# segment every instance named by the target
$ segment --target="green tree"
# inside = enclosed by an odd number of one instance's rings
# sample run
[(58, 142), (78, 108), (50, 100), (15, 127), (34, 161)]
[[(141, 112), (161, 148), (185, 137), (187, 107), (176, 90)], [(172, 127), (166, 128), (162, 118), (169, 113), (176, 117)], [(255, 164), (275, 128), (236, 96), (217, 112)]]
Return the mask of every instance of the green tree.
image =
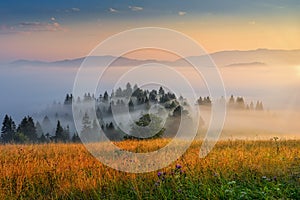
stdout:
[(152, 90), (149, 94), (149, 99), (151, 102), (155, 102), (156, 104), (157, 100), (157, 91), (156, 90)]
[(61, 125), (60, 121), (58, 119), (55, 133), (55, 141), (58, 142), (63, 142), (64, 140), (64, 130), (62, 126)]
[(37, 142), (38, 139), (36, 131), (36, 128), (33, 120), (32, 117), (28, 116), (23, 118), (17, 130), (19, 133), (23, 133), (29, 140), (31, 142)]
[(1, 132), (1, 138), (4, 143), (13, 142), (15, 133), (16, 133), (16, 127), (15, 123), (12, 119), (12, 118), (7, 115), (5, 115), (2, 125)]
[(198, 105), (203, 105), (204, 103), (202, 98), (201, 95), (197, 101)]
[(133, 92), (131, 84), (129, 82), (126, 84), (126, 88), (125, 92), (127, 97), (129, 97), (132, 93)]
[(109, 98), (107, 91), (105, 91), (103, 96), (103, 100), (104, 102), (108, 102), (108, 98)]
[(165, 93), (164, 89), (161, 87), (159, 89), (159, 93), (160, 95), (164, 95)]
[(231, 96), (228, 103), (229, 103), (230, 106), (234, 105), (235, 101), (234, 96), (232, 94)]
[(82, 120), (82, 126), (81, 135), (80, 135), (82, 140), (83, 138), (84, 142), (86, 142), (91, 141), (93, 136), (92, 130), (91, 123), (90, 119), (87, 113), (85, 113)]
[(19, 144), (26, 143), (30, 142), (29, 138), (23, 133), (21, 132), (17, 132), (14, 136), (14, 141), (17, 143), (21, 143)]
[[(146, 114), (141, 117), (140, 117), (138, 121), (137, 120), (133, 126), (132, 124), (131, 133), (132, 131), (133, 135), (128, 135), (124, 136), (124, 139), (152, 139), (162, 137), (165, 131), (165, 128), (162, 127), (162, 119), (157, 116), (153, 114)], [(156, 132), (155, 135), (149, 137), (146, 137), (150, 134), (149, 133), (153, 134), (151, 133)], [(139, 136), (141, 137), (136, 137)]]
[(72, 137), (72, 142), (75, 143), (80, 143), (81, 141), (79, 135), (75, 132), (73, 136)]
[(245, 109), (245, 103), (243, 97), (237, 97), (236, 104), (236, 108), (241, 109)]
[(131, 112), (134, 111), (134, 105), (132, 99), (130, 99), (128, 104), (129, 108), (130, 113)]
[(39, 139), (39, 142), (42, 143), (46, 143), (48, 141), (45, 135), (43, 134), (42, 134)]

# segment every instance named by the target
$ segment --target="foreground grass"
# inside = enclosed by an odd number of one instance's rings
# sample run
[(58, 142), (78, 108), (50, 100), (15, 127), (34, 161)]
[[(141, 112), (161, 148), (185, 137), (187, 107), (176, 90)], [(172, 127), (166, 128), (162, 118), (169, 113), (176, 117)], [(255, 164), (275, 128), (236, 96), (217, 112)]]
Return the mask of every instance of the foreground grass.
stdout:
[[(131, 174), (114, 170), (107, 167), (98, 162), (81, 144), (56, 144), (34, 145), (6, 145), (0, 146), (0, 199), (280, 199), (300, 199), (300, 140), (281, 140), (277, 141), (220, 141), (206, 158), (200, 159), (198, 155), (201, 142), (194, 142), (187, 152), (170, 167), (154, 172), (142, 174)], [(117, 145), (131, 151), (145, 151), (157, 149), (167, 144), (167, 140), (160, 139), (148, 141), (131, 141), (121, 142)]]

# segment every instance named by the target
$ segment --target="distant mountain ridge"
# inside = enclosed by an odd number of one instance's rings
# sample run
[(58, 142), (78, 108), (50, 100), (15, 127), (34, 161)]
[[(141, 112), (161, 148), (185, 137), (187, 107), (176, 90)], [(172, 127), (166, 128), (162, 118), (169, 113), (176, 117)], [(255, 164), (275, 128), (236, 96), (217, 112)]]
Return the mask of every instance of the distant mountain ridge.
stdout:
[[(239, 50), (221, 51), (209, 54), (218, 67), (228, 67), (249, 66), (284, 65), (300, 65), (300, 49), (292, 50), (283, 50), (261, 49), (252, 50), (242, 51)], [(123, 57), (118, 58), (113, 56), (108, 55), (106, 56), (94, 56), (89, 58), (94, 62), (100, 65), (102, 61), (115, 60), (111, 66), (135, 66), (150, 63), (158, 63), (165, 64), (171, 66), (183, 66), (188, 64), (186, 59), (179, 59), (174, 61), (152, 60), (142, 60), (134, 59)], [(19, 67), (25, 66), (44, 67), (79, 67), (85, 59), (87, 57), (82, 57), (80, 58), (61, 60), (50, 62), (34, 60), (19, 60), (9, 63), (8, 66)], [(193, 56), (186, 58), (191, 60), (195, 59), (199, 61), (203, 60), (207, 60), (205, 54), (200, 56)]]

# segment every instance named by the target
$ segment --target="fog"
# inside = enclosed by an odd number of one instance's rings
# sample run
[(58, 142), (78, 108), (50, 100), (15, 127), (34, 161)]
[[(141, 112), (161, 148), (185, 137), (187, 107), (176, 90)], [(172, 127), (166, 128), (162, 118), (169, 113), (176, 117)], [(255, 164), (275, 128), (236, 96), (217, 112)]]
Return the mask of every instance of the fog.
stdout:
[[(300, 79), (299, 66), (294, 66), (247, 66), (221, 67), (220, 72), (224, 82), (227, 98), (232, 94), (236, 96), (243, 96), (246, 102), (261, 100), (264, 104), (264, 111), (260, 112), (228, 110), (223, 133), (221, 138), (250, 138), (278, 136), (279, 137), (298, 137), (300, 128), (298, 121), (300, 119), (299, 108), (300, 93), (299, 89), (300, 83)], [(7, 114), (11, 115), (17, 123), (26, 115), (33, 115), (38, 116), (38, 113), (45, 109), (54, 102), (63, 102), (66, 93), (71, 93), (74, 81), (78, 68), (74, 67), (70, 68), (56, 67), (52, 66), (48, 67), (27, 66), (23, 67), (10, 67), (3, 65), (0, 69), (0, 89), (1, 93), (0, 112), (1, 119)], [(184, 75), (191, 83), (195, 90), (198, 96), (208, 96), (209, 94), (205, 82), (199, 74), (192, 67), (174, 67), (179, 73)], [(101, 82), (101, 93), (105, 90), (111, 91), (113, 85), (118, 78), (131, 68), (125, 67), (117, 67), (115, 66), (110, 68)], [(209, 112), (205, 109), (200, 112), (207, 126), (209, 122)], [(142, 79), (145, 76), (155, 76), (155, 70), (152, 74), (143, 74), (138, 78)], [(174, 82), (173, 88), (180, 88), (181, 86)], [(188, 97), (192, 94), (183, 93), (183, 96)], [(41, 116), (36, 120), (43, 120)], [(64, 125), (69, 123), (67, 120)]]
[[(277, 137), (280, 139), (300, 139), (300, 126), (299, 122), (300, 116), (300, 112), (296, 111), (278, 110), (269, 111), (241, 110), (234, 110), (228, 109), (226, 115), (224, 126), (221, 134), (219, 138), (223, 140), (234, 139), (245, 139), (254, 140), (266, 139), (268, 140)], [(205, 124), (199, 131), (198, 138), (203, 138), (205, 134), (210, 121), (211, 113), (208, 109), (202, 108), (200, 112)]]

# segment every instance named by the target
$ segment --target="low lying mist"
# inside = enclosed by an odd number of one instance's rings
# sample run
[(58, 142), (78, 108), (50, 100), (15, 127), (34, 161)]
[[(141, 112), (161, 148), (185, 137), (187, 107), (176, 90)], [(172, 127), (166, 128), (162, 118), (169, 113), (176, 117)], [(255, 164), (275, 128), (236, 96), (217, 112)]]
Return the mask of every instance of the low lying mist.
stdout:
[[(257, 140), (264, 139), (272, 139), (273, 137), (277, 137), (281, 139), (300, 139), (300, 125), (299, 121), (300, 117), (300, 112), (296, 111), (284, 110), (267, 110), (261, 111), (239, 110), (234, 110), (228, 109), (227, 112), (225, 122), (222, 133), (219, 139), (250, 139), (248, 140), (257, 139)], [(206, 108), (202, 108), (200, 112), (201, 112), (201, 118), (205, 121), (205, 125), (199, 130), (199, 138), (204, 138), (205, 132), (209, 125), (211, 114), (210, 110)]]

